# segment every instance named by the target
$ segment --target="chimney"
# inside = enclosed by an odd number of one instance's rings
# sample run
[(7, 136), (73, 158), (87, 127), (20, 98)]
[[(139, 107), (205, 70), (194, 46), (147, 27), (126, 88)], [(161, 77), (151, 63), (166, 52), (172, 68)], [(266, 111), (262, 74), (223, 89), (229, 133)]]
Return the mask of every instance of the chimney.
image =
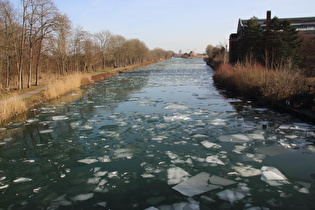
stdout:
[(267, 29), (269, 29), (271, 18), (271, 12), (272, 11), (268, 10), (266, 16), (266, 23)]

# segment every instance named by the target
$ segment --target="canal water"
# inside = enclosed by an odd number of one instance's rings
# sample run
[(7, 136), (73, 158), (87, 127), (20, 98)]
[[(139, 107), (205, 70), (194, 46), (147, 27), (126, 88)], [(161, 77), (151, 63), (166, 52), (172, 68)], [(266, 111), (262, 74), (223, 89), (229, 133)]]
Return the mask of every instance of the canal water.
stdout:
[(173, 59), (117, 75), (107, 80), (97, 82), (58, 100), (33, 110), (29, 114), (27, 120), (13, 122), (0, 130), (0, 209), (166, 209), (315, 209), (315, 165), (314, 126), (301, 121), (289, 115), (275, 112), (264, 107), (258, 107), (249, 100), (232, 96), (226, 91), (217, 89), (212, 82), (213, 70), (200, 59)]

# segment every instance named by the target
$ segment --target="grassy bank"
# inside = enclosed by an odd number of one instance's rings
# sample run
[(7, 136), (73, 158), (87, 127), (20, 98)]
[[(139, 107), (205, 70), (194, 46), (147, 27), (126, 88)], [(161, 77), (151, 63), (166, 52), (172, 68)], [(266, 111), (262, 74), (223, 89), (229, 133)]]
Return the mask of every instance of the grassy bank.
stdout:
[(297, 93), (301, 91), (307, 91), (307, 80), (297, 72), (286, 70), (270, 70), (263, 67), (259, 65), (245, 66), (232, 66), (228, 64), (222, 64), (215, 73), (214, 77), (214, 81), (218, 84), (228, 89), (246, 96), (256, 99), (260, 101), (269, 103), (278, 101), (286, 99)]

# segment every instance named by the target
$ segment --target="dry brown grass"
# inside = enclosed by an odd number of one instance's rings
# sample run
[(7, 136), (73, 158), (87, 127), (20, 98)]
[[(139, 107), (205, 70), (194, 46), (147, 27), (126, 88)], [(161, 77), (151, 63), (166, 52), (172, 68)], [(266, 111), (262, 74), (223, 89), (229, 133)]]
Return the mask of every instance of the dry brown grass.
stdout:
[(18, 97), (18, 95), (15, 95), (0, 101), (0, 122), (1, 122), (9, 118), (17, 115), (26, 111), (27, 109), (26, 104), (23, 100)]
[(223, 85), (228, 88), (239, 92), (244, 95), (265, 101), (277, 101), (281, 100), (286, 99), (298, 92), (307, 90), (307, 83), (305, 78), (300, 74), (296, 71), (282, 70), (270, 70), (263, 67), (259, 65), (245, 66), (238, 65), (234, 67), (228, 66), (223, 66), (216, 72), (214, 77), (215, 81)]
[(69, 92), (73, 91), (79, 88), (83, 85), (87, 84), (91, 82), (91, 80), (90, 76), (88, 76), (81, 74), (76, 74), (72, 75), (66, 76), (61, 79), (58, 79), (48, 84), (46, 89), (43, 93), (44, 98), (48, 100), (54, 99)]

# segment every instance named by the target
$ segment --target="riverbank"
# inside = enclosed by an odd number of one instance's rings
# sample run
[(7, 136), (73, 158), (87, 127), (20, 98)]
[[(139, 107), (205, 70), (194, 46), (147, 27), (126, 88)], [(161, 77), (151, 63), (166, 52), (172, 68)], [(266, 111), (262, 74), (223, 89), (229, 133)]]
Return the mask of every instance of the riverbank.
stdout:
[[(285, 70), (268, 70), (259, 65), (245, 66), (232, 66), (228, 64), (221, 64), (216, 70), (213, 78), (216, 84), (221, 87), (229, 90), (235, 93), (252, 99), (264, 105), (282, 112), (286, 112), (294, 115), (306, 121), (315, 122), (315, 114), (311, 109), (312, 99), (307, 98), (311, 94), (308, 94), (309, 90), (309, 85), (313, 84), (313, 80), (308, 80), (297, 72)], [(295, 97), (299, 93), (305, 93), (306, 97)], [(293, 106), (293, 104), (297, 104), (297, 106)]]
[(135, 65), (118, 68), (104, 70), (87, 74), (72, 74), (56, 80), (47, 84), (42, 85), (37, 88), (33, 87), (29, 91), (25, 90), (21, 93), (22, 92), (13, 92), (5, 97), (0, 101), (0, 124), (5, 124), (6, 122), (14, 117), (23, 113), (50, 100), (54, 99), (88, 84), (101, 80), (107, 79), (121, 72), (128, 71), (155, 63), (163, 61), (164, 60), (154, 60)]

